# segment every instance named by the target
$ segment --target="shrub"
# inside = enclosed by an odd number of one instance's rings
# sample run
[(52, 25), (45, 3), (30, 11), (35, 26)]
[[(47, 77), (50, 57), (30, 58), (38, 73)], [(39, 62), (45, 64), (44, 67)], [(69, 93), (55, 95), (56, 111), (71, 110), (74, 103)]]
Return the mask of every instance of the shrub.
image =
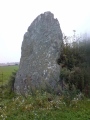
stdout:
[[(84, 41), (76, 43), (75, 42), (71, 44), (67, 44), (63, 46), (63, 50), (61, 55), (59, 61), (58, 61), (61, 66), (61, 73), (60, 75), (62, 83), (67, 84), (68, 84), (69, 88), (67, 89), (72, 90), (73, 85), (75, 86), (76, 90), (80, 90), (79, 91), (84, 93), (86, 97), (87, 96), (90, 96), (90, 73), (89, 75), (90, 67), (90, 41), (88, 40), (89, 41), (84, 40)], [(64, 86), (63, 84), (62, 86)]]

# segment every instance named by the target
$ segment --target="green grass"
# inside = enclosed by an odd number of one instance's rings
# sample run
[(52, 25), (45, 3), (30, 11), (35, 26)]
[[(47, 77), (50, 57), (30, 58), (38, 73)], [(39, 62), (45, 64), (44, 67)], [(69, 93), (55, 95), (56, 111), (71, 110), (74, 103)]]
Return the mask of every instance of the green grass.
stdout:
[[(80, 100), (76, 99), (71, 101), (69, 105), (66, 104), (62, 96), (52, 95), (48, 93), (42, 93), (36, 92), (36, 94), (34, 95), (30, 95), (25, 97), (21, 96), (15, 96), (15, 95), (11, 97), (9, 96), (3, 96), (2, 100), (0, 102), (0, 119), (3, 120), (90, 120), (90, 99), (84, 98), (86, 99)], [(48, 100), (49, 97), (51, 97), (51, 101)]]
[(0, 66), (0, 85), (6, 83), (7, 83), (10, 78), (11, 75), (13, 71), (18, 69), (18, 66), (16, 65), (12, 66)]
[[(90, 98), (86, 98), (82, 97), (80, 100), (79, 96), (75, 96), (75, 98), (71, 100), (66, 96), (60, 96), (44, 92), (42, 92), (36, 91), (36, 93), (26, 96), (15, 95), (15, 93), (10, 93), (7, 85), (3, 85), (3, 87), (0, 87), (0, 120), (90, 120)], [(17, 71), (18, 67), (19, 66), (6, 66), (4, 67), (0, 67), (0, 71), (3, 71), (4, 77), (4, 79), (3, 79), (5, 83), (8, 82), (9, 79), (11, 75), (15, 68)]]

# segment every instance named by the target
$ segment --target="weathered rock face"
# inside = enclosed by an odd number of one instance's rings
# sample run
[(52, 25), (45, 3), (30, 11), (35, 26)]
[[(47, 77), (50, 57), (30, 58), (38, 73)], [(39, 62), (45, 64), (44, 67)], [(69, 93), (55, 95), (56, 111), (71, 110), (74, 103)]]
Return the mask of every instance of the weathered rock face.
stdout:
[(21, 50), (22, 50), (21, 54), (21, 58), (19, 68), (19, 70), (16, 76), (14, 87), (16, 92), (22, 94), (27, 93), (33, 90), (40, 89), (55, 89), (60, 78), (59, 79), (60, 73), (60, 67), (57, 63), (57, 60), (60, 56), (60, 51), (62, 47), (62, 34), (59, 23), (57, 19), (54, 19), (54, 15), (50, 12), (45, 12), (45, 13), (38, 16), (32, 23), (28, 29), (24, 36), (24, 41), (23, 39)]

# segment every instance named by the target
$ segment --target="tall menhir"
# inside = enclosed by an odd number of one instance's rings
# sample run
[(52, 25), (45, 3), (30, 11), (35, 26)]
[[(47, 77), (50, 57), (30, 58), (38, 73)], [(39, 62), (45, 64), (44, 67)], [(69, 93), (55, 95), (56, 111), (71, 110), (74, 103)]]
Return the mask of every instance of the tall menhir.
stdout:
[(60, 79), (60, 67), (57, 63), (57, 60), (60, 56), (60, 52), (62, 48), (62, 42), (63, 44), (62, 36), (62, 32), (60, 28), (60, 25), (57, 19), (55, 19), (53, 14), (50, 12), (45, 12), (45, 13), (40, 15), (32, 22), (24, 36), (21, 49), (21, 56), (19, 68), (18, 72), (16, 76), (14, 87), (15, 92), (19, 94), (27, 94), (38, 89), (47, 90), (45, 91), (49, 90), (47, 89), (56, 91), (58, 83)]

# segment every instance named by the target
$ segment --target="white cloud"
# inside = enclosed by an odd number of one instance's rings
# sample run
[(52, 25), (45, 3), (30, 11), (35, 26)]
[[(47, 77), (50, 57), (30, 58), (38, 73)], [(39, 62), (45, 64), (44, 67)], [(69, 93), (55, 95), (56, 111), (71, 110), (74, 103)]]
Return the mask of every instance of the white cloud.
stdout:
[(26, 31), (28, 27), (31, 23), (36, 17), (36, 16), (45, 11), (49, 11), (53, 12), (58, 19), (60, 23), (61, 28), (64, 33), (68, 35), (72, 35), (73, 34), (72, 30), (75, 29), (76, 29), (77, 32), (85, 32), (90, 31), (90, 22), (89, 24), (90, 18), (90, 13), (89, 0), (0, 0), (0, 62), (9, 62), (18, 61), (20, 60), (21, 52), (21, 45), (23, 38), (23, 36)]

